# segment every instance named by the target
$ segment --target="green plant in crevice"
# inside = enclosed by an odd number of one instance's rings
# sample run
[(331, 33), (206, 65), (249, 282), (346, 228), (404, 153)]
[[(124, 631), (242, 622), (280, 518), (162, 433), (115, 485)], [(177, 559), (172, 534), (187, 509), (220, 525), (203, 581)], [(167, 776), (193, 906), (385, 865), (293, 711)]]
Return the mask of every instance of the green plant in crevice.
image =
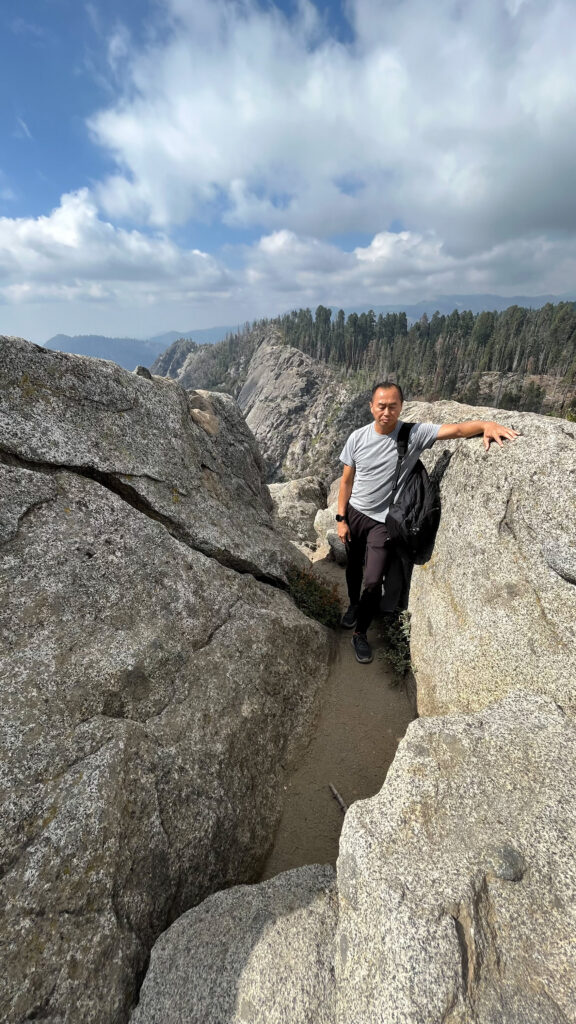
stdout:
[(396, 674), (398, 682), (404, 677), (411, 667), (410, 646), (410, 614), (407, 610), (397, 614), (385, 615), (381, 623), (380, 632), (384, 645), (380, 656), (387, 661)]
[(329, 586), (321, 581), (309, 570), (302, 570), (294, 568), (287, 571), (288, 592), (296, 605), (303, 613), (330, 628), (336, 628), (339, 624), (342, 612), (336, 585)]

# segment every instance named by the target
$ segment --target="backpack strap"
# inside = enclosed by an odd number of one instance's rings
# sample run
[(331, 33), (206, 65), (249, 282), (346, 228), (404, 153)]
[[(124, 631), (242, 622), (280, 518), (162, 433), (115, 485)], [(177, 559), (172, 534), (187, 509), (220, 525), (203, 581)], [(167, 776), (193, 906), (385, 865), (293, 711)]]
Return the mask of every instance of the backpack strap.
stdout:
[(414, 423), (403, 422), (400, 428), (397, 439), (397, 444), (398, 454), (392, 489), (391, 504), (395, 502), (396, 493), (402, 462), (407, 453), (409, 439), (411, 431), (415, 425)]

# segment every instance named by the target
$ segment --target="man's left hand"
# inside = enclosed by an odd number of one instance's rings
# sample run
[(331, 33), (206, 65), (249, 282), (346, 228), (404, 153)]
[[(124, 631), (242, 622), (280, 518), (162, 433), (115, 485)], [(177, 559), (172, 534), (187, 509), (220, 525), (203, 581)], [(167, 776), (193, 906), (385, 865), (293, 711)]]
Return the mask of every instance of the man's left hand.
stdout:
[(520, 433), (511, 428), (504, 426), (492, 421), (487, 421), (484, 423), (483, 440), (485, 449), (488, 450), (491, 442), (494, 441), (501, 447), (503, 447), (503, 439), (513, 441)]

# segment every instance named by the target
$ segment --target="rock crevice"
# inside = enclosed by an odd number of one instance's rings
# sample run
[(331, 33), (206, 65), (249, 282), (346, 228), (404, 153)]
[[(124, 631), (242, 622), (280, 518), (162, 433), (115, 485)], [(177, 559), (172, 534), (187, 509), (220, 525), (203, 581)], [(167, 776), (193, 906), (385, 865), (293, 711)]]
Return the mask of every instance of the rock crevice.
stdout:
[(0, 427), (4, 453), (0, 471), (9, 485), (0, 490), (0, 640), (3, 699), (0, 714), (0, 861), (4, 868), (0, 883), (0, 1018), (16, 1022), (40, 1013), (63, 1024), (119, 1024), (127, 1018), (154, 940), (173, 918), (217, 889), (258, 877), (281, 811), (282, 767), (306, 739), (328, 663), (329, 645), (326, 631), (298, 611), (283, 590), (286, 569), (303, 557), (274, 529), (261, 458), (235, 404), (224, 396), (202, 397), (204, 426), (193, 421), (183, 389), (130, 374), (111, 363), (37, 350), (23, 341), (0, 339), (3, 377), (0, 393)]
[(576, 803), (570, 774), (561, 767), (576, 764), (576, 727), (549, 699), (517, 691), (481, 714), (422, 720), (411, 724), (379, 795), (353, 805), (346, 815), (335, 879), (316, 865), (288, 872), (258, 886), (218, 893), (178, 920), (156, 943), (132, 1024), (178, 1024), (232, 1024), (288, 1021), (292, 1024), (423, 1024), (510, 1024), (514, 1022), (563, 1024), (576, 1022), (576, 951), (573, 940), (576, 881), (570, 856), (576, 836)]
[[(261, 582), (277, 587), (285, 586), (278, 578), (255, 570), (254, 564), (237, 557), (229, 550), (217, 550), (212, 546), (192, 537), (185, 527), (157, 510), (128, 480), (117, 475), (100, 471), (92, 467), (38, 462), (23, 458), (0, 447), (0, 463), (53, 477), (60, 472), (72, 473), (94, 481), (115, 494), (137, 511), (165, 527), (174, 539), (218, 562), (223, 566), (242, 574), (249, 574)], [(36, 508), (54, 497), (46, 497), (33, 501), (18, 519), (21, 521)], [(133, 474), (130, 479), (160, 483), (160, 478), (152, 477), (147, 474)], [(201, 469), (210, 469), (205, 464), (201, 464)], [(298, 559), (297, 552), (293, 558)]]

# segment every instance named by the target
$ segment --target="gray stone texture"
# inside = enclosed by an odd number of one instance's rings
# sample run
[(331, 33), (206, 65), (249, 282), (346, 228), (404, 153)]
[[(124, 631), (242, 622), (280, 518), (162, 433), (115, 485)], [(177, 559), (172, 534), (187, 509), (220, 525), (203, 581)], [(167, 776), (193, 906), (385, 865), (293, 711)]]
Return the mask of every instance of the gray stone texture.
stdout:
[(330, 505), (338, 501), (339, 492), (341, 476), (342, 467), (340, 463), (340, 472), (338, 476), (333, 480), (328, 490), (327, 505)]
[(182, 338), (174, 342), (160, 355), (156, 359), (151, 368), (153, 374), (177, 379), (189, 355), (197, 351), (197, 343), (190, 339), (186, 339)]
[(124, 497), (164, 522), (175, 536), (226, 565), (267, 578), (282, 579), (289, 564), (305, 564), (303, 556), (273, 531), (271, 523), (272, 504), (265, 482), (263, 463), (256, 442), (230, 396), (185, 391), (178, 384), (163, 378), (147, 379), (125, 371), (114, 363), (51, 351), (18, 339), (0, 338), (2, 377), (0, 432), (2, 450), (15, 454), (32, 469), (38, 464), (82, 471), (121, 491)]
[(521, 436), (501, 448), (493, 444), (486, 453), (481, 438), (437, 443), (422, 459), (441, 479), (442, 518), (434, 552), (428, 565), (414, 570), (411, 592), (412, 631), (411, 650), (418, 687), (418, 711), (426, 715), (481, 709), (517, 687), (548, 694), (562, 707), (576, 709), (576, 426), (566, 421), (532, 414), (471, 407), (445, 402), (430, 404), (414, 403), (405, 407), (406, 418), (436, 422), (455, 422), (467, 419), (493, 419), (521, 430)]
[(272, 333), (257, 349), (248, 368), (244, 384), (238, 396), (238, 402), (258, 442), (266, 463), (269, 480), (280, 481), (310, 475), (320, 476), (326, 484), (330, 484), (339, 469), (338, 457), (344, 441), (351, 431), (369, 420), (368, 401), (366, 395), (356, 398), (350, 385), (338, 379), (329, 368), (298, 350), (282, 344), (280, 338)]
[(574, 1024), (576, 1020), (576, 795), (573, 784), (576, 761), (576, 724), (549, 698), (517, 690), (481, 713), (418, 720), (410, 725), (379, 795), (352, 805), (344, 820), (335, 887), (330, 868), (311, 867), (285, 873), (266, 883), (216, 894), (178, 920), (156, 943), (132, 1024), (392, 1024)]
[[(2, 694), (0, 721), (0, 1019), (10, 1024), (37, 1018), (59, 1024), (122, 1024), (135, 997), (149, 950), (159, 933), (179, 914), (219, 888), (258, 877), (280, 815), (281, 773), (304, 741), (327, 665), (328, 643), (324, 629), (300, 614), (282, 591), (220, 563), (235, 556), (234, 537), (238, 533), (239, 561), (268, 577), (292, 549), (270, 526), (267, 494), (250, 439), (244, 451), (241, 420), (228, 398), (200, 396), (192, 410), (177, 385), (143, 379), (108, 363), (45, 351), (21, 341), (3, 343), (2, 436), (0, 459), (0, 635)], [(194, 501), (215, 516), (209, 534), (199, 531), (198, 546), (214, 551), (214, 558), (194, 548), (195, 528), (190, 517)], [(170, 487), (187, 508), (178, 531), (168, 510)], [(236, 477), (216, 443), (231, 432)], [(217, 496), (202, 492), (203, 467), (211, 463)], [(192, 411), (206, 416), (204, 428), (193, 421)]]
[(317, 536), (314, 527), (316, 513), (326, 505), (326, 489), (321, 479), (314, 477), (306, 477), (282, 483), (270, 484), (269, 489), (274, 503), (276, 520), (288, 537), (310, 546), (316, 546)]
[(317, 538), (317, 542), (319, 546), (328, 544), (334, 559), (340, 565), (345, 566), (347, 562), (347, 558), (345, 545), (340, 539), (337, 532), (337, 525), (335, 517), (338, 510), (337, 498), (327, 508), (319, 510), (314, 521), (314, 527)]
[(307, 867), (284, 873), (260, 885), (236, 887), (212, 896), (180, 918), (160, 937), (152, 952), (150, 965), (131, 1024), (332, 1024), (334, 1017), (334, 988), (333, 955), (337, 910), (334, 870), (328, 865)]
[(336, 946), (337, 1024), (565, 1024), (576, 1021), (576, 797), (573, 783), (576, 766), (576, 731), (574, 723), (548, 698), (516, 692), (480, 715), (422, 719), (411, 724), (378, 796), (354, 804), (346, 815), (338, 860), (339, 920)]

